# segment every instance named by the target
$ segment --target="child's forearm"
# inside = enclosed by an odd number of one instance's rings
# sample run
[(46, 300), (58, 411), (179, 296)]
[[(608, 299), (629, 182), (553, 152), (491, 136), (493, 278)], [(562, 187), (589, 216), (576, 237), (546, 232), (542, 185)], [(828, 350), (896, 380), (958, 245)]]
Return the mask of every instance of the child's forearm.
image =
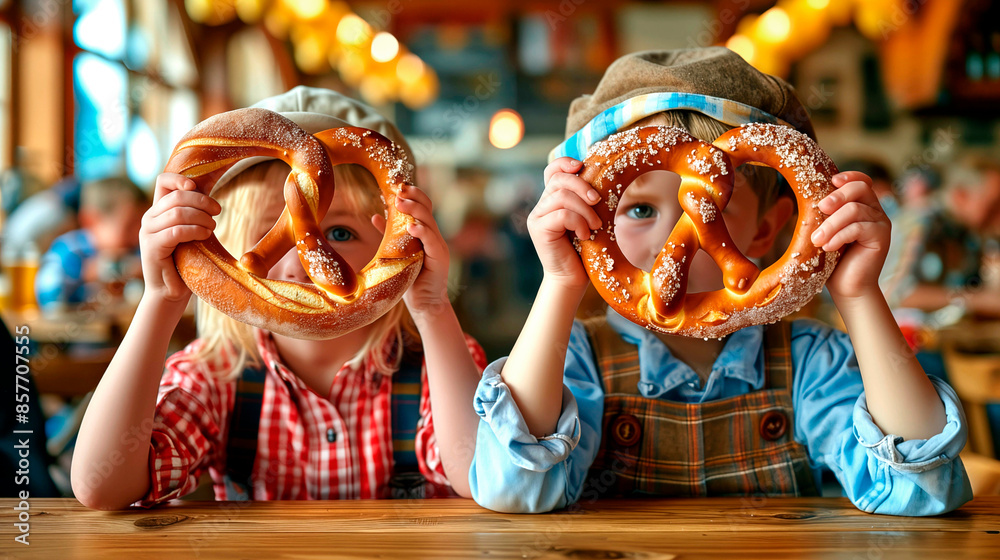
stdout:
[(508, 387), (532, 436), (541, 437), (552, 434), (556, 428), (562, 404), (564, 364), (574, 317), (585, 290), (564, 287), (546, 277), (542, 282), (528, 318), (501, 372), (501, 376)]
[(128, 331), (92, 397), (80, 429), (73, 458), (71, 479), (75, 496), (86, 506), (99, 509), (116, 509), (125, 507), (141, 497), (148, 491), (150, 480), (148, 457), (157, 392), (170, 337), (184, 309), (184, 305), (143, 298), (140, 303)]
[(462, 329), (450, 303), (445, 302), (437, 316), (414, 316), (414, 320), (421, 334), (428, 375), (429, 391), (434, 422), (434, 428), (443, 467), (454, 490), (463, 497), (471, 497), (468, 478), (475, 447), (475, 441), (479, 419), (472, 405), (479, 378), (478, 369), (471, 355)]
[(927, 439), (941, 432), (947, 422), (942, 401), (905, 340), (881, 292), (874, 288), (870, 294), (847, 301), (835, 299), (851, 338), (858, 360), (863, 380), (868, 407), (874, 421), (885, 434), (893, 434), (908, 439)]

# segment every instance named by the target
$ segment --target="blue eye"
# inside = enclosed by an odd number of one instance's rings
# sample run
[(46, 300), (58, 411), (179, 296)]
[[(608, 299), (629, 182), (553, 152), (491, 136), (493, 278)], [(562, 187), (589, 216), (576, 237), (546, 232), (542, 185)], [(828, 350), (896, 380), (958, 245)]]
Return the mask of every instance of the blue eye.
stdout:
[(629, 209), (626, 213), (627, 216), (634, 219), (647, 219), (655, 217), (657, 213), (656, 209), (649, 205), (645, 204), (639, 204)]
[(334, 227), (326, 230), (326, 237), (329, 242), (344, 242), (349, 241), (355, 237), (353, 233), (349, 229), (342, 227)]

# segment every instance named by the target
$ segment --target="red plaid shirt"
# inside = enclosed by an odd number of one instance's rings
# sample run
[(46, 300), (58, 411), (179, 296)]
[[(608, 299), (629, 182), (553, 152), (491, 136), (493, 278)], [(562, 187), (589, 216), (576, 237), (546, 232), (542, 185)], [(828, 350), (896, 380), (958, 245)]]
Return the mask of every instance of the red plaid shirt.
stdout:
[[(338, 373), (327, 395), (320, 395), (309, 388), (282, 363), (270, 333), (256, 330), (257, 346), (267, 368), (254, 471), (254, 500), (340, 499), (375, 498), (381, 495), (392, 474), (391, 377), (381, 375), (368, 366), (356, 370), (345, 367)], [(231, 370), (231, 362), (225, 358), (214, 364), (191, 358), (201, 342), (197, 340), (167, 359), (160, 387), (151, 440), (150, 464), (151, 482), (148, 494), (134, 505), (149, 507), (193, 492), (206, 468), (213, 479), (216, 499), (225, 500), (225, 452), (230, 416), (234, 403), (236, 380), (223, 380), (218, 373)], [(422, 372), (420, 411), (415, 446), (420, 472), (433, 484), (448, 485), (436, 443), (425, 367)], [(480, 372), (486, 365), (485, 354), (477, 342), (466, 334), (467, 345)], [(334, 443), (327, 440), (328, 428), (338, 434)], [(383, 351), (392, 352), (391, 343)]]

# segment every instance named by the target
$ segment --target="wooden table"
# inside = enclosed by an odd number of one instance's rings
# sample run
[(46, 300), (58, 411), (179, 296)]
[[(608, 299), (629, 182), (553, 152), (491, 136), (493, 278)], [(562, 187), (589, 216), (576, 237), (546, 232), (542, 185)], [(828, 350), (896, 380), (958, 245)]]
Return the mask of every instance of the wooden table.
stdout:
[(119, 341), (131, 318), (131, 314), (127, 311), (106, 312), (98, 309), (76, 310), (43, 313), (36, 309), (20, 311), (4, 309), (0, 313), (9, 330), (13, 333), (16, 326), (25, 325), (29, 327), (29, 338), (36, 344), (56, 343), (61, 344), (75, 343), (98, 344), (109, 344)]
[(899, 558), (1000, 558), (1000, 497), (981, 497), (949, 515), (933, 518), (905, 518), (865, 514), (843, 499), (819, 498), (733, 498), (627, 501), (600, 501), (571, 510), (541, 515), (507, 515), (484, 510), (470, 500), (277, 502), (176, 502), (156, 509), (115, 512), (89, 511), (73, 499), (35, 499), (30, 502), (30, 546), (15, 543), (11, 527), (16, 500), (0, 499), (0, 521), (4, 528), (0, 557), (57, 559), (84, 558), (122, 558), (130, 560), (173, 558), (390, 558), (398, 560), (417, 558), (641, 558), (839, 558), (876, 559)]

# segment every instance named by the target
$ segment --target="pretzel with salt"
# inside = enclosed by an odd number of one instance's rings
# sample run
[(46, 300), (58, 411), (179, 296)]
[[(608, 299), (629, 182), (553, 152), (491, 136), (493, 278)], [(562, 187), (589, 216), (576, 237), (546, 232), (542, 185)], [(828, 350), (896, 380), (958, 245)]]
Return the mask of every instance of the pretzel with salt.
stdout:
[[(746, 326), (774, 322), (795, 311), (820, 291), (839, 259), (839, 251), (827, 252), (813, 245), (809, 237), (825, 218), (817, 203), (834, 189), (830, 178), (838, 172), (834, 164), (810, 137), (784, 125), (750, 124), (730, 130), (710, 145), (677, 128), (657, 126), (622, 131), (593, 146), (579, 175), (603, 196), (594, 207), (603, 225), (588, 238), (574, 240), (592, 282), (608, 304), (625, 317), (646, 328), (665, 333), (707, 338), (722, 337)], [(795, 193), (799, 220), (789, 247), (778, 261), (762, 271), (735, 247), (721, 214), (732, 196), (735, 168), (744, 163), (770, 166), (783, 175)], [(653, 170), (668, 170), (680, 174), (679, 203), (683, 212), (649, 273), (628, 263), (614, 238), (615, 212), (622, 193), (640, 175)], [(715, 291), (687, 294), (688, 270), (697, 250), (705, 250), (723, 271), (724, 288)]]
[[(404, 184), (410, 184), (409, 165), (403, 151), (384, 136), (368, 129), (349, 127), (332, 129), (311, 135), (286, 118), (266, 109), (250, 108), (221, 113), (197, 125), (179, 141), (163, 171), (182, 174), (194, 180), (200, 192), (209, 193), (220, 177), (237, 162), (248, 157), (267, 156), (283, 160), (292, 168), (284, 186), (285, 209), (267, 235), (237, 261), (212, 234), (207, 240), (178, 244), (173, 257), (182, 279), (198, 297), (222, 312), (242, 322), (280, 334), (303, 339), (330, 339), (375, 321), (394, 306), (417, 277), (423, 261), (422, 244), (405, 231), (414, 218), (395, 209), (394, 201)], [(335, 188), (332, 165), (354, 162), (366, 168), (378, 181), (387, 212), (386, 232), (374, 258), (358, 273), (327, 243), (319, 224), (332, 202)], [(268, 270), (294, 246), (312, 284), (268, 279)]]

